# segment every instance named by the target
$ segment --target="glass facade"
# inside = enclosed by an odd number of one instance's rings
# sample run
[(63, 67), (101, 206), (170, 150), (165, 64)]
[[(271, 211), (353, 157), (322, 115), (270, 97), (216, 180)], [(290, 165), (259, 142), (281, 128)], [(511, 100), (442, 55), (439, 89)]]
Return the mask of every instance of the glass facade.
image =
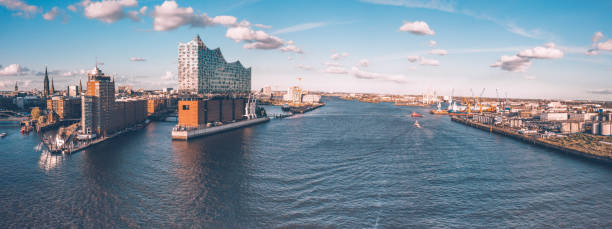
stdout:
[(239, 61), (227, 63), (222, 54), (219, 48), (213, 49), (209, 49), (204, 45), (199, 36), (196, 36), (192, 41), (185, 43), (179, 43), (178, 48), (178, 78), (179, 82), (178, 87), (179, 91), (193, 93), (221, 94), (238, 93), (249, 93), (251, 88), (251, 68), (245, 68)]

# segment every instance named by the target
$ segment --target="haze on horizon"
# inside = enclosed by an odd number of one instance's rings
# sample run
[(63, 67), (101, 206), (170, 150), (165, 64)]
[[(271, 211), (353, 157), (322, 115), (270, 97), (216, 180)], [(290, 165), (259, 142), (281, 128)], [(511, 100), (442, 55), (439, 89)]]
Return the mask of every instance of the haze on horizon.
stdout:
[(477, 92), (486, 87), (485, 97), (494, 97), (496, 87), (511, 97), (612, 100), (612, 1), (507, 1), (461, 1), (373, 0), (351, 1), (268, 1), (246, 0), (224, 1), (139, 1), (135, 0), (101, 1), (48, 1), (0, 0), (0, 23), (3, 29), (0, 38), (0, 90), (11, 90), (17, 81), (21, 89), (41, 88), (44, 69), (47, 65), (57, 88), (64, 88), (68, 84), (78, 84), (79, 79), (86, 80), (86, 71), (93, 68), (97, 57), (105, 72), (116, 76), (118, 84), (148, 89), (177, 86), (177, 43), (190, 41), (198, 33), (209, 48), (219, 47), (227, 61), (239, 60), (247, 67), (253, 67), (253, 90), (269, 85), (278, 91), (299, 83), (306, 89), (325, 91), (419, 94), (425, 90), (437, 89), (438, 94), (450, 94), (451, 88), (455, 88), (455, 95), (470, 95), (470, 88)]

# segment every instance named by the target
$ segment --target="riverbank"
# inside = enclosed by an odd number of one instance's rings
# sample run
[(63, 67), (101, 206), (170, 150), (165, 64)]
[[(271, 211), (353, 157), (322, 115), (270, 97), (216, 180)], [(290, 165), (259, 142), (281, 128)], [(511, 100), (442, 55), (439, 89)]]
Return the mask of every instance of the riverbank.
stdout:
[(516, 139), (543, 147), (578, 156), (605, 162), (612, 163), (612, 152), (604, 152), (592, 150), (583, 147), (579, 147), (563, 144), (559, 141), (555, 141), (528, 135), (524, 135), (510, 129), (475, 122), (464, 118), (452, 116), (451, 121), (459, 123), (476, 128), (498, 134), (511, 137)]

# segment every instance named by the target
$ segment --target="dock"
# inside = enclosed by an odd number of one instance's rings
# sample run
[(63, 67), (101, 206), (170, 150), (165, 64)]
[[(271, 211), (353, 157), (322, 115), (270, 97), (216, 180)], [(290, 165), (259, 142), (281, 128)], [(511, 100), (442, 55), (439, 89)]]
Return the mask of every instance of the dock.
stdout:
[(480, 123), (460, 117), (451, 116), (451, 121), (463, 124), (467, 126), (473, 127), (479, 129), (506, 136), (525, 142), (554, 150), (583, 158), (592, 159), (603, 162), (612, 163), (612, 152), (602, 153), (595, 152), (591, 151), (581, 148), (568, 146), (556, 143), (556, 142), (546, 140), (545, 138), (539, 138), (535, 136), (529, 135), (525, 135), (511, 129), (504, 128), (492, 125), (484, 124)]
[(188, 140), (193, 138), (207, 136), (219, 133), (237, 129), (266, 122), (267, 122), (271, 119), (267, 117), (258, 118), (235, 122), (218, 126), (197, 128), (184, 130), (177, 129), (173, 129), (171, 135), (173, 140)]

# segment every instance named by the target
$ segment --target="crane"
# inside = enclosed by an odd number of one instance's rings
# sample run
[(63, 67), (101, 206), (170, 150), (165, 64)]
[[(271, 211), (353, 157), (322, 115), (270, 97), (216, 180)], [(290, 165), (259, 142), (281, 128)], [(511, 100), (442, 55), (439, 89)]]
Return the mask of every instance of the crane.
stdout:
[[(503, 106), (500, 100), (499, 92), (499, 88), (496, 88), (496, 92), (497, 100), (498, 105), (496, 106), (501, 106), (503, 109)], [(499, 107), (496, 107), (496, 110), (499, 111)]]
[(480, 94), (479, 97), (476, 98), (478, 102), (479, 110), (479, 111), (482, 115), (482, 105), (480, 101), (480, 97), (481, 99), (484, 93), (486, 88), (483, 88), (483, 89)]

